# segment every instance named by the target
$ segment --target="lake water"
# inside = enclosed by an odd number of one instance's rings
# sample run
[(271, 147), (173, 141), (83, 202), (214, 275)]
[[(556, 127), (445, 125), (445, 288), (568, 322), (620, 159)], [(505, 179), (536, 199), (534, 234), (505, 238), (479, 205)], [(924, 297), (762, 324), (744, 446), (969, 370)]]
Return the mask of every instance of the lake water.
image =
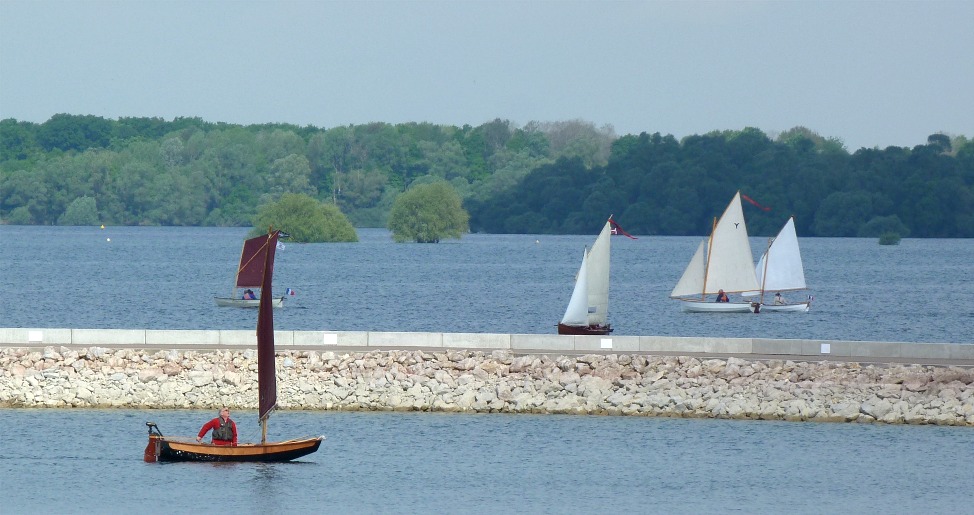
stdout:
[[(471, 235), (433, 245), (395, 244), (384, 229), (359, 229), (360, 242), (348, 244), (287, 244), (276, 256), (275, 294), (289, 287), (297, 291), (275, 315), (275, 328), (282, 330), (482, 332), (552, 334), (567, 305), (584, 246), (593, 244), (596, 235)], [(800, 238), (808, 285), (815, 299), (808, 314), (688, 314), (680, 311), (680, 302), (667, 298), (699, 242), (699, 237), (644, 237), (634, 240), (613, 237), (609, 318), (617, 335), (716, 336), (959, 343), (974, 344), (974, 239), (904, 239), (899, 246), (879, 246), (876, 239)], [(229, 295), (245, 228), (110, 227), (106, 228), (0, 226), (0, 327), (178, 329), (249, 329), (255, 327), (256, 311), (216, 307), (212, 297)], [(755, 257), (762, 253), (766, 238), (751, 238)]]
[[(327, 438), (317, 453), (291, 464), (144, 464), (145, 421), (155, 421), (165, 434), (190, 435), (216, 413), (193, 411), (0, 409), (0, 513), (198, 513), (203, 510), (260, 513), (971, 513), (974, 470), (974, 432), (972, 428), (667, 419), (636, 417), (295, 412), (279, 412), (271, 419), (271, 439), (325, 434)], [(384, 230), (360, 230), (357, 244), (288, 244), (277, 256), (275, 292), (291, 287), (298, 293), (274, 314), (277, 329), (552, 333), (567, 304), (583, 247), (595, 236), (470, 235), (436, 245), (394, 244)], [(905, 240), (896, 248), (863, 239), (801, 239), (806, 275), (816, 299), (809, 314), (714, 315), (684, 314), (668, 295), (696, 247), (698, 238), (642, 237), (637, 240), (613, 238), (610, 319), (619, 335), (727, 336), (974, 343), (974, 240)], [(0, 226), (0, 327), (180, 329), (253, 329), (256, 311), (215, 307), (212, 297), (228, 294), (245, 230), (213, 228), (85, 228)], [(260, 439), (254, 412), (235, 412), (243, 441)], [(755, 256), (765, 243), (754, 237)]]
[[(288, 431), (278, 438), (326, 434), (320, 451), (291, 464), (231, 464), (143, 463), (142, 452), (146, 442), (145, 421), (155, 421), (166, 434), (191, 435), (216, 412), (112, 410), (41, 410), (1, 409), (0, 510), (3, 514), (70, 513), (299, 513), (541, 513), (564, 514), (619, 513), (809, 513), (971, 513), (974, 472), (974, 432), (970, 428), (581, 416), (277, 412), (271, 419), (270, 432)], [(255, 412), (234, 412), (241, 433), (249, 442), (260, 437)]]

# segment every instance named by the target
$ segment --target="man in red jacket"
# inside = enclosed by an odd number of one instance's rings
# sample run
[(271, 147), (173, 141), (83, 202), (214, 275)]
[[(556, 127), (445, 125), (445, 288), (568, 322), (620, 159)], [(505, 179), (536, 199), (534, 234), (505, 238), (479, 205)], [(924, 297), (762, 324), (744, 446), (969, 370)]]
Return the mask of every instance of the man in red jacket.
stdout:
[(218, 417), (203, 425), (197, 437), (197, 441), (201, 442), (206, 433), (212, 429), (212, 443), (216, 445), (237, 446), (237, 430), (235, 422), (230, 419), (230, 411), (228, 407), (223, 407)]

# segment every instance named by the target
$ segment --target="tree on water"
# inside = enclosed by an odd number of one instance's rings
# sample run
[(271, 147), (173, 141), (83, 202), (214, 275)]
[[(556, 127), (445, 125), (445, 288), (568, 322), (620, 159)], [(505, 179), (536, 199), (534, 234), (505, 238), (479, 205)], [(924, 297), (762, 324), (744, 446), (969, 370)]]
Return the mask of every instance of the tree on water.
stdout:
[(460, 239), (463, 234), (469, 232), (469, 216), (462, 206), (460, 196), (449, 183), (441, 181), (412, 187), (397, 197), (390, 212), (388, 226), (396, 242), (414, 241), (418, 243), (437, 243), (444, 238)]
[(333, 204), (320, 202), (309, 195), (290, 193), (283, 193), (278, 201), (262, 205), (254, 220), (254, 228), (250, 233), (255, 236), (266, 233), (269, 227), (282, 230), (290, 235), (290, 241), (302, 243), (337, 242), (357, 242), (358, 238), (354, 228), (342, 212)]

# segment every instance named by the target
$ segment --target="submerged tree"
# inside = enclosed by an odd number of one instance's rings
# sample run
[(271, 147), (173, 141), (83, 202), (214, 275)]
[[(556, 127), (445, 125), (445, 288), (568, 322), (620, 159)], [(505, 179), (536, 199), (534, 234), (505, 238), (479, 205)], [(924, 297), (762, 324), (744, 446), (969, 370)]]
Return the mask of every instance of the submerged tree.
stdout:
[(279, 201), (263, 205), (259, 210), (254, 220), (253, 235), (265, 234), (269, 227), (282, 230), (290, 235), (290, 241), (302, 243), (337, 242), (357, 242), (358, 238), (354, 228), (342, 212), (334, 204), (324, 204), (305, 194), (284, 193)]
[(414, 241), (420, 243), (437, 243), (444, 238), (460, 239), (463, 234), (469, 232), (469, 216), (462, 206), (460, 196), (452, 186), (444, 181), (413, 186), (397, 198), (390, 212), (388, 226), (396, 242)]

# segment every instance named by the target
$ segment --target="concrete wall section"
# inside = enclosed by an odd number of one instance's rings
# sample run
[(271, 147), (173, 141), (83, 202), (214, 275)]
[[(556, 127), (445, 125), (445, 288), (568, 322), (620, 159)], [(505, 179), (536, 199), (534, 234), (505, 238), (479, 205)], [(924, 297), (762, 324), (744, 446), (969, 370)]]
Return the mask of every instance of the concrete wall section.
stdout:
[(537, 350), (560, 351), (574, 351), (574, 336), (546, 335), (511, 334), (511, 350)]
[(473, 333), (442, 333), (442, 346), (449, 348), (478, 349), (511, 349), (511, 335), (507, 334)]
[[(845, 341), (780, 339), (649, 336), (575, 336), (548, 334), (429, 333), (413, 332), (275, 331), (275, 340), (278, 348), (339, 347), (397, 349), (415, 347), (489, 350), (500, 349), (528, 352), (634, 352), (680, 354), (746, 355), (750, 354), (779, 356), (783, 359), (807, 359), (816, 357), (863, 358), (870, 360), (881, 360), (885, 358), (940, 360), (974, 360), (974, 345), (966, 344)], [(0, 346), (53, 346), (62, 345), (116, 347), (250, 347), (256, 347), (256, 334), (254, 330), (163, 330), (24, 328), (0, 328)]]
[(368, 332), (315, 331), (293, 331), (293, 341), (295, 346), (321, 346), (325, 347), (334, 346), (343, 346), (364, 347), (368, 346)]
[(41, 345), (64, 345), (71, 344), (71, 329), (31, 328), (0, 328), (0, 344)]
[(368, 347), (443, 347), (443, 333), (383, 332), (370, 332), (368, 335)]
[(217, 331), (201, 330), (145, 330), (145, 344), (153, 346), (162, 346), (173, 345), (175, 341), (182, 345), (193, 345), (214, 346), (220, 344), (220, 333)]
[(71, 343), (75, 345), (100, 346), (104, 347), (138, 345), (146, 345), (146, 330), (124, 329), (107, 330), (97, 329), (72, 329)]
[(636, 352), (640, 350), (640, 337), (636, 336), (616, 336), (607, 335), (603, 336), (574, 336), (574, 350), (579, 351), (607, 351)]

